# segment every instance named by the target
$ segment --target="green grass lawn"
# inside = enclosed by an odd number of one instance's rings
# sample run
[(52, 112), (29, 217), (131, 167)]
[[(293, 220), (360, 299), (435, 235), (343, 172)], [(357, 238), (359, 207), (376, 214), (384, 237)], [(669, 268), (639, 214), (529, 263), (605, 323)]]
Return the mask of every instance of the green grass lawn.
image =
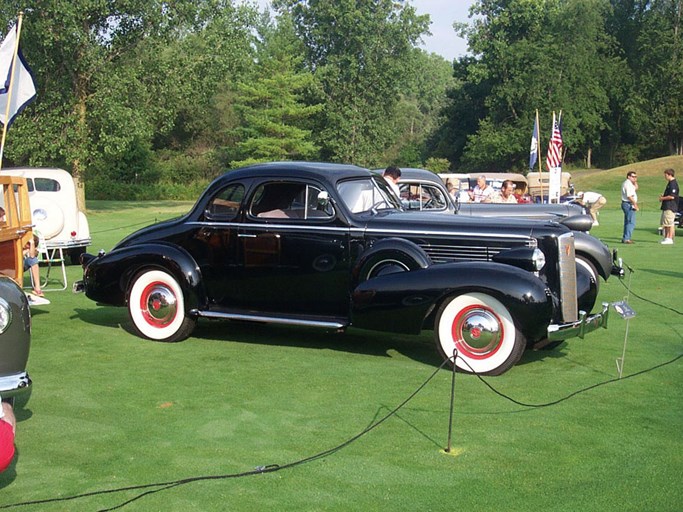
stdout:
[[(121, 508), (130, 511), (284, 510), (329, 511), (365, 510), (648, 511), (679, 511), (683, 497), (683, 417), (681, 360), (647, 371), (682, 354), (681, 297), (683, 236), (674, 247), (659, 245), (657, 198), (666, 185), (656, 164), (650, 176), (639, 168), (643, 211), (638, 216), (633, 246), (620, 245), (622, 216), (616, 192), (626, 170), (574, 173), (578, 187), (604, 192), (609, 201), (593, 234), (615, 247), (634, 273), (602, 284), (600, 299), (612, 302), (628, 296), (638, 315), (628, 323), (613, 313), (609, 328), (569, 342), (552, 351), (527, 352), (518, 366), (502, 376), (484, 379), (499, 391), (521, 402), (542, 404), (585, 390), (553, 406), (538, 408), (520, 406), (494, 393), (475, 376), (456, 375), (452, 454), (443, 453), (447, 442), (452, 372), (442, 370), (396, 414), (351, 444), (316, 460), (270, 473), (193, 482), (146, 496)], [(33, 308), (33, 342), (29, 368), (35, 387), (26, 408), (18, 411), (17, 460), (0, 478), (0, 506), (201, 476), (240, 474), (262, 466), (291, 464), (341, 444), (387, 414), (427, 380), (441, 364), (430, 331), (419, 337), (383, 334), (351, 329), (343, 335), (301, 328), (201, 321), (192, 338), (177, 344), (156, 343), (133, 336), (125, 310), (98, 306), (84, 296), (65, 292), (48, 292), (52, 305)], [(89, 202), (93, 252), (110, 247), (134, 228), (180, 214), (192, 207), (190, 203), (160, 202), (152, 204)], [(20, 507), (15, 510), (65, 511), (98, 510), (116, 506), (148, 490), (140, 489)], [(615, 360), (621, 356), (628, 329), (624, 374), (644, 373), (587, 389), (618, 377)], [(69, 282), (79, 278), (79, 267), (68, 267)]]

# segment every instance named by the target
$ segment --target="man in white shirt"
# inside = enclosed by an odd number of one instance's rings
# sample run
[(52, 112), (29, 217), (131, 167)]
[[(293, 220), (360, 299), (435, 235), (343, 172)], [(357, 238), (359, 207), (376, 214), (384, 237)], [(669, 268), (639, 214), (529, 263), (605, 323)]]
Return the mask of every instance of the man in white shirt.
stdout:
[(588, 211), (592, 218), (594, 227), (599, 225), (598, 218), (598, 210), (606, 204), (606, 198), (600, 193), (587, 191), (578, 193), (580, 203), (588, 209)]
[(486, 183), (486, 175), (482, 175), (477, 178), (477, 184), (473, 190), (470, 194), (471, 200), (476, 203), (483, 202), (487, 202), (487, 199), (494, 193), (494, 189)]
[(400, 168), (395, 166), (387, 167), (383, 173), (383, 176), (397, 196), (397, 198), (400, 198), (400, 190), (398, 186), (398, 183), (402, 174)]
[(506, 180), (502, 183), (500, 192), (495, 193), (490, 196), (483, 202), (496, 203), (503, 203), (516, 204), (518, 203), (517, 199), (514, 194), (515, 184), (510, 180)]
[(621, 194), (621, 207), (624, 214), (624, 223), (622, 239), (622, 243), (629, 244), (633, 244), (632, 235), (635, 227), (636, 219), (635, 214), (638, 210), (638, 204), (637, 189), (638, 191), (637, 174), (635, 171), (628, 171), (626, 180), (622, 183)]

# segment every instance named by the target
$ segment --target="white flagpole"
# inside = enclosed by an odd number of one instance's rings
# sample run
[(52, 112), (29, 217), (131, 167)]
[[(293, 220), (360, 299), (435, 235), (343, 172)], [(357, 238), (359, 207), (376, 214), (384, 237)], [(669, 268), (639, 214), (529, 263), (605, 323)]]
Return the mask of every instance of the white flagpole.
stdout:
[(22, 21), (23, 15), (23, 11), (20, 10), (16, 27), (16, 38), (10, 75), (9, 86), (7, 94), (7, 101), (5, 113), (5, 122), (3, 125), (2, 137), (0, 143), (0, 170), (2, 170), (2, 166), (6, 137), (9, 121), (9, 115), (12, 97), (12, 92), (17, 60)]

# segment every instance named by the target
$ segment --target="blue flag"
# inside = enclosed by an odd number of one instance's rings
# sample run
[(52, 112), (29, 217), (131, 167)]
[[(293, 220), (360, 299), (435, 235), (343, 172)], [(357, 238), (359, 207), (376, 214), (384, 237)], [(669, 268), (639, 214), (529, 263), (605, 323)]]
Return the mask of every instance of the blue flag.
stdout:
[[(11, 73), (17, 41), (17, 27), (15, 26), (8, 33), (0, 46), (0, 124), (9, 126), (14, 118), (22, 111), (24, 107), (36, 97), (36, 91), (31, 72), (26, 63), (20, 50), (17, 50), (17, 61), (13, 77)], [(8, 112), (8, 119), (4, 118)], [(10, 103), (8, 111), (8, 99)]]
[(538, 159), (538, 146), (539, 136), (538, 117), (536, 117), (534, 123), (531, 142), (530, 150), (529, 167), (532, 171)]

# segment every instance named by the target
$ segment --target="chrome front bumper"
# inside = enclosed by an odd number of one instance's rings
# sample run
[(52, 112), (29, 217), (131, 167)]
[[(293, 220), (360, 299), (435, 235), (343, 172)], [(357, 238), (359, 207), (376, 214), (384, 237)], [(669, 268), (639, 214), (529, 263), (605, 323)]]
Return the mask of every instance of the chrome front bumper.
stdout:
[(547, 330), (547, 339), (550, 341), (560, 341), (575, 337), (584, 338), (585, 335), (599, 328), (607, 328), (609, 312), (609, 303), (602, 303), (602, 311), (593, 315), (588, 316), (584, 311), (579, 311), (579, 319), (573, 322), (562, 324), (551, 324)]
[(31, 391), (32, 382), (27, 372), (21, 372), (21, 373), (0, 377), (0, 394), (4, 400), (4, 398), (8, 398)]

